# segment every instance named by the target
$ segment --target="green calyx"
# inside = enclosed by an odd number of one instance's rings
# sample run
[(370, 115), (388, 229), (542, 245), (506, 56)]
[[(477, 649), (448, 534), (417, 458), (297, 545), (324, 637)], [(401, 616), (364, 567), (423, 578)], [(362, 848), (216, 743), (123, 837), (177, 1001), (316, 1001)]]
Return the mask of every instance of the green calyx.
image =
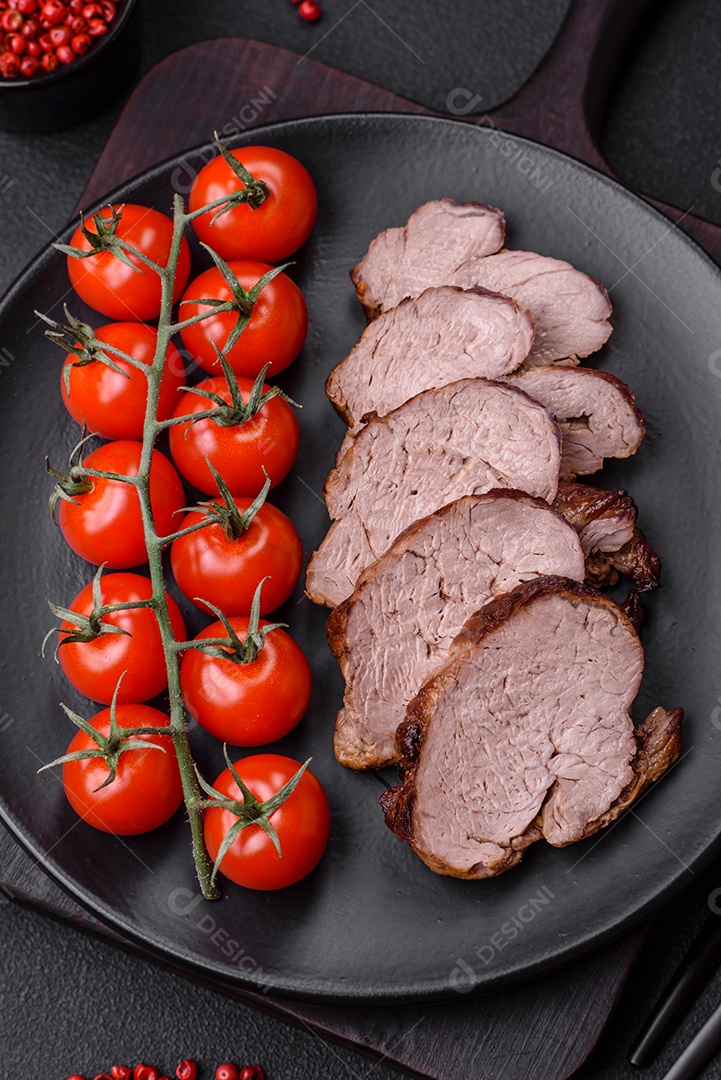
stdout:
[[(266, 364), (256, 378), (252, 387), (248, 402), (244, 402), (236, 376), (226, 358), (216, 347), (216, 351), (223, 370), (231, 399), (230, 404), (220, 395), (212, 391), (205, 390), (200, 387), (183, 387), (194, 394), (206, 398), (216, 406), (210, 418), (217, 424), (225, 427), (240, 426), (255, 417), (265, 404), (277, 396), (297, 407), (301, 407), (277, 386), (271, 386), (267, 390), (263, 389), (265, 376), (270, 365)], [(188, 419), (192, 422), (192, 416)]]
[(93, 435), (83, 431), (83, 435), (71, 452), (69, 459), (69, 469), (67, 475), (53, 468), (47, 455), (45, 459), (46, 471), (55, 478), (57, 482), (49, 499), (49, 505), (53, 521), (57, 524), (56, 511), (58, 502), (62, 499), (77, 505), (76, 496), (87, 493), (92, 490), (92, 480), (82, 472), (82, 447)]
[(205, 639), (201, 638), (187, 644), (187, 648), (194, 648), (212, 657), (243, 665), (247, 665), (253, 663), (264, 646), (267, 635), (275, 629), (286, 629), (287, 623), (270, 623), (262, 627), (259, 627), (261, 594), (266, 577), (259, 582), (254, 595), (248, 622), (248, 628), (244, 639), (240, 638), (225, 613), (209, 601), (199, 598), (194, 598), (195, 602), (202, 604), (210, 609), (222, 624), (227, 636), (223, 638)]
[(110, 730), (107, 736), (98, 731), (87, 721), (62, 703), (60, 706), (74, 725), (91, 739), (95, 745), (92, 749), (71, 752), (56, 759), (41, 767), (38, 772), (72, 761), (100, 758), (104, 760), (108, 769), (108, 778), (94, 790), (98, 791), (112, 783), (116, 779), (118, 765), (121, 755), (129, 750), (137, 750), (156, 749), (165, 754), (165, 749), (158, 744), (139, 738), (140, 735), (163, 734), (172, 735), (171, 729), (161, 728), (124, 729), (119, 727), (116, 714), (117, 698), (123, 675), (121, 675), (115, 690), (110, 707)]
[[(43, 332), (47, 338), (62, 348), (74, 358), (71, 364), (63, 369), (63, 379), (67, 393), (70, 395), (70, 368), (84, 366), (96, 362), (102, 363), (129, 380), (130, 374), (119, 367), (109, 354), (108, 347), (97, 338), (91, 326), (73, 317), (65, 304), (64, 308), (67, 324), (57, 322), (38, 310), (34, 313), (50, 327)], [(132, 357), (123, 355), (122, 358), (136, 366), (142, 366)], [(113, 350), (117, 356), (120, 350)]]
[(223, 503), (209, 500), (185, 509), (205, 516), (210, 524), (217, 524), (222, 528), (227, 538), (232, 541), (239, 540), (247, 531), (254, 518), (264, 504), (271, 486), (271, 482), (265, 469), (263, 469), (266, 479), (262, 489), (247, 509), (241, 513), (229, 488), (210, 460), (206, 456), (206, 461), (217, 485)]
[(90, 247), (87, 251), (64, 244), (57, 243), (53, 245), (56, 249), (69, 256), (77, 259), (86, 259), (97, 255), (102, 252), (109, 252), (137, 272), (145, 272), (133, 262), (127, 253), (126, 246), (117, 235), (117, 228), (122, 218), (123, 205), (117, 208), (109, 205), (106, 211), (99, 211), (91, 217), (96, 231), (92, 231), (86, 226), (84, 215), (80, 212), (80, 230)]
[(226, 163), (241, 183), (242, 187), (228, 199), (228, 203), (216, 212), (211, 220), (211, 227), (219, 217), (233, 207), (239, 205), (246, 204), (252, 209), (257, 209), (263, 204), (270, 194), (270, 190), (265, 182), (254, 178), (238, 159), (229, 151), (220, 139), (217, 131), (214, 131), (214, 138), (220, 154)]
[[(224, 280), (233, 298), (229, 301), (215, 298), (201, 298), (182, 301), (181, 306), (185, 304), (202, 305), (212, 308), (221, 308), (225, 311), (231, 310), (237, 311), (237, 320), (224, 345), (224, 350), (229, 351), (235, 345), (248, 324), (257, 301), (264, 287), (293, 263), (288, 262), (272, 268), (260, 277), (250, 289), (244, 288), (227, 263), (205, 243), (200, 244), (211, 256), (217, 268)], [(206, 319), (213, 312), (209, 312), (205, 315)]]
[(280, 858), (283, 857), (279, 838), (276, 830), (270, 820), (272, 814), (282, 806), (294, 791), (312, 759), (308, 759), (285, 785), (269, 799), (262, 803), (253, 795), (242, 780), (227, 753), (227, 747), (224, 743), (224, 755), (227, 766), (242, 795), (242, 801), (227, 797), (205, 782), (197, 771), (198, 781), (203, 791), (209, 797), (202, 800), (200, 804), (203, 809), (216, 808), (228, 810), (237, 819), (225, 835), (214, 863), (211, 881), (214, 879), (226, 854), (241, 831), (250, 825), (258, 825), (271, 839)]
[(55, 650), (56, 662), (59, 649), (64, 645), (75, 642), (85, 643), (107, 634), (119, 634), (131, 636), (128, 631), (104, 621), (104, 616), (113, 610), (121, 610), (116, 606), (102, 606), (101, 577), (105, 564), (101, 564), (93, 579), (92, 587), (93, 609), (89, 615), (81, 614), (48, 601), (49, 607), (55, 617), (72, 626), (74, 630), (68, 630), (61, 627), (52, 627), (46, 634), (42, 644), (41, 652), (44, 658), (47, 642), (54, 633), (61, 635)]

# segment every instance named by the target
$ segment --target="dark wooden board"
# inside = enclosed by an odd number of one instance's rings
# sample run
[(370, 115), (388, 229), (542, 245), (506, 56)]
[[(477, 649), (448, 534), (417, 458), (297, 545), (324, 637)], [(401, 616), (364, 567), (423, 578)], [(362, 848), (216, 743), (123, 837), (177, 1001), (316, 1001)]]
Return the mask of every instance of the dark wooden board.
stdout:
[[(352, 1047), (414, 1076), (431, 1080), (496, 1080), (502, 1075), (507, 1080), (563, 1080), (577, 1070), (594, 1047), (646, 935), (643, 929), (580, 962), (514, 988), (470, 1001), (459, 995), (457, 1002), (432, 1006), (379, 1009), (328, 1008), (244, 992), (233, 985), (210, 981), (196, 972), (161, 962), (155, 954), (147, 957), (155, 963), (250, 1006), (267, 1011), (289, 1023), (312, 1028), (324, 1038)], [(136, 954), (148, 955), (85, 912), (35, 865), (6, 832), (0, 829), (0, 887), (8, 897)]]
[[(539, 1077), (551, 1080), (567, 1076), (578, 1068), (595, 1044), (645, 935), (640, 931), (587, 960), (540, 979), (484, 999), (423, 1008), (355, 1010), (309, 1006), (247, 993), (214, 982), (214, 988), (293, 1022), (312, 1026), (327, 1036), (378, 1056), (421, 1077)], [(113, 187), (164, 158), (207, 140), (215, 127), (228, 133), (286, 118), (332, 112), (373, 111), (429, 112), (424, 108), (381, 89), (279, 48), (242, 39), (223, 39), (193, 45), (165, 59), (146, 75), (128, 102), (89, 181), (80, 205), (89, 205)], [(532, 137), (579, 157), (610, 173), (597, 148), (597, 136), (604, 97), (632, 26), (650, 0), (576, 0), (551, 52), (521, 91), (491, 116), (466, 118)], [(53, 883), (3, 834), (0, 838), (0, 875), (7, 894), (87, 931), (111, 939), (122, 948), (136, 949), (82, 910)], [(681, 224), (714, 255), (721, 255), (720, 229), (686, 216)], [(675, 221), (681, 212), (663, 207)], [(186, 109), (188, 99), (197, 103), (193, 110)]]

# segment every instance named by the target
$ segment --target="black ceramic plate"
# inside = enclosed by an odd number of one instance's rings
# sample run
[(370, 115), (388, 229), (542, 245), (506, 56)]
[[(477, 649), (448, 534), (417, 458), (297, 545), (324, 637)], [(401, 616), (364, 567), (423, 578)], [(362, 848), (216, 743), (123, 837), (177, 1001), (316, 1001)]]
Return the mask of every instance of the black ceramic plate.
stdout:
[[(721, 467), (721, 275), (709, 259), (664, 219), (622, 188), (572, 160), (528, 142), (523, 156), (507, 157), (497, 136), (483, 128), (421, 116), (359, 115), (294, 121), (252, 132), (237, 142), (267, 142), (299, 156), (316, 179), (321, 206), (317, 226), (294, 271), (308, 301), (311, 323), (307, 345), (282, 384), (303, 405), (301, 450), (294, 470), (273, 495), (298, 526), (308, 555), (321, 539), (329, 523), (319, 494), (344, 430), (323, 395), (324, 377), (357, 339), (365, 323), (346, 274), (379, 230), (404, 222), (413, 208), (430, 198), (481, 199), (506, 209), (510, 244), (570, 260), (609, 285), (615, 309), (613, 339), (592, 362), (615, 372), (633, 387), (648, 424), (647, 439), (634, 460), (607, 468), (598, 483), (629, 487), (639, 505), (644, 528), (664, 558), (665, 588), (647, 601), (646, 672), (636, 711), (639, 719), (657, 705), (687, 707), (683, 760), (661, 783), (614, 827), (586, 842), (559, 851), (540, 842), (528, 851), (520, 867), (495, 880), (472, 883), (436, 877), (386, 828), (377, 804), (382, 782), (376, 775), (348, 773), (333, 761), (331, 735), (343, 684), (324, 640), (325, 614), (297, 593), (281, 613), (314, 666), (315, 690), (308, 716), (277, 748), (301, 760), (310, 755), (332, 804), (333, 826), (328, 852), (312, 876), (288, 890), (266, 895), (227, 886), (223, 900), (210, 905), (197, 897), (186, 827), (179, 817), (155, 833), (126, 842), (96, 833), (73, 816), (57, 777), (34, 770), (65, 750), (70, 731), (57, 702), (88, 709), (69, 689), (52, 660), (41, 661), (38, 647), (48, 623), (47, 596), (67, 602), (91, 573), (66, 547), (45, 510), (50, 483), (43, 470), (43, 455), (61, 461), (77, 436), (58, 395), (59, 358), (31, 313), (36, 307), (58, 315), (62, 299), (99, 324), (69, 293), (64, 258), (48, 248), (24, 274), (0, 306), (0, 386), (2, 602), (0, 798), (3, 816), (14, 833), (52, 875), (95, 914), (149, 948), (252, 987), (319, 1000), (374, 1003), (427, 1000), (497, 985), (543, 970), (601, 944), (656, 908), (708, 858), (719, 836), (721, 565), (717, 555), (721, 524), (718, 484)], [(173, 183), (184, 183), (200, 156), (193, 151), (183, 162), (166, 163), (114, 193), (112, 199), (169, 208)], [(192, 738), (205, 775), (212, 779), (222, 766), (221, 747), (196, 729)]]

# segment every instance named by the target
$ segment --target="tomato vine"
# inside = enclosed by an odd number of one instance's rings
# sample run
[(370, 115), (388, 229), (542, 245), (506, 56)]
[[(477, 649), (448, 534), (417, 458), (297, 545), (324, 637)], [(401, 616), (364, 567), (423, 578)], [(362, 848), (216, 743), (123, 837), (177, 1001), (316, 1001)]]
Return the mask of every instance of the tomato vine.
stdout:
[[(46, 335), (75, 355), (79, 364), (99, 359), (113, 369), (119, 359), (142, 371), (147, 380), (147, 403), (144, 418), (140, 462), (135, 476), (102, 471), (85, 466), (80, 455), (85, 433), (72, 458), (68, 477), (47, 466), (58, 482), (50, 504), (54, 507), (59, 499), (70, 501), (88, 491), (94, 477), (122, 481), (137, 490), (153, 595), (142, 604), (153, 609), (161, 636), (165, 661), (170, 709), (170, 725), (163, 731), (171, 736), (176, 753), (197, 876), (204, 898), (215, 899), (220, 894), (214, 877), (221, 857), (213, 863), (204, 844), (202, 812), (212, 805), (217, 793), (200, 778), (193, 760), (180, 681), (180, 654), (191, 648), (218, 647), (216, 641), (178, 641), (174, 635), (162, 562), (163, 551), (172, 540), (210, 524), (214, 519), (212, 514), (196, 526), (171, 535), (158, 535), (151, 505), (150, 474), (155, 444), (161, 432), (178, 423), (210, 418), (223, 425), (244, 423), (271, 398), (282, 393), (277, 388), (263, 389), (264, 368), (256, 380), (250, 402), (244, 406), (234, 374), (220, 351), (218, 355), (231, 391), (230, 405), (212, 392), (205, 394), (211, 407), (192, 416), (158, 420), (158, 406), (166, 356), (173, 336), (194, 323), (222, 311), (236, 311), (237, 322), (225, 351), (234, 343), (245, 328), (260, 290), (284, 269), (284, 265), (267, 272), (250, 291), (243, 290), (221, 258), (205, 246), (231, 288), (233, 301), (204, 301), (210, 308), (189, 318), (172, 318), (176, 280), (186, 226), (205, 213), (230, 209), (246, 202), (254, 210), (268, 197), (268, 186), (234, 167), (244, 187), (202, 207), (186, 212), (181, 195), (174, 195), (171, 248), (163, 266), (118, 236), (116, 229), (122, 219), (122, 207), (110, 209), (110, 218), (94, 215), (95, 232), (88, 230), (81, 216), (81, 231), (92, 250), (82, 250), (58, 243), (55, 247), (70, 257), (84, 259), (109, 253), (141, 273), (149, 272), (159, 277), (161, 292), (155, 353), (151, 365), (140, 364), (127, 354), (98, 340), (90, 327), (72, 318), (67, 310), (68, 326), (43, 317), (49, 325)], [(233, 804), (238, 821), (231, 836), (253, 821), (274, 835), (266, 817), (293, 791), (308, 763), (272, 800), (261, 805), (243, 789), (246, 806)], [(113, 758), (124, 750), (122, 739), (132, 733), (118, 730), (114, 719), (115, 697), (110, 740), (94, 735), (95, 748), (83, 753)], [(84, 640), (101, 631), (91, 619), (73, 618), (72, 640)], [(255, 605), (254, 633), (250, 633), (244, 647), (248, 652), (257, 651), (270, 627), (257, 631), (259, 595)], [(100, 605), (99, 572), (94, 584), (95, 608), (93, 618), (113, 609)], [(67, 609), (53, 608), (56, 615), (67, 619)], [(85, 730), (87, 725), (74, 715), (70, 718)], [(218, 141), (220, 153), (228, 161), (229, 155)], [(132, 737), (153, 733), (133, 730)], [(234, 635), (231, 645), (241, 647)]]

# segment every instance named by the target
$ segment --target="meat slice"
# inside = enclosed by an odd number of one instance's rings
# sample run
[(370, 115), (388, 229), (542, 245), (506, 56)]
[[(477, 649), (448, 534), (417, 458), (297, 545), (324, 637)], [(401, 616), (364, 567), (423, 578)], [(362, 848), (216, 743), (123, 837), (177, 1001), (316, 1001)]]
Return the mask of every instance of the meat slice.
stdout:
[(612, 309), (606, 289), (600, 282), (576, 269), (566, 262), (530, 252), (505, 250), (463, 269), (452, 283), (466, 287), (473, 284), (510, 296), (533, 314), (536, 326), (534, 343), (525, 366), (544, 365), (568, 359), (572, 361), (592, 354), (606, 342), (612, 330), (609, 320)]
[(504, 243), (505, 221), (502, 211), (479, 202), (457, 203), (447, 197), (426, 203), (413, 212), (405, 226), (389, 229), (381, 233), (372, 241), (366, 254), (350, 274), (360, 299), (370, 318), (394, 307), (407, 296), (418, 297), (426, 288), (457, 283), (453, 278), (466, 264), (499, 251)]
[(359, 426), (364, 415), (373, 412), (383, 416), (420, 392), (468, 377), (498, 378), (516, 370), (528, 354), (533, 340), (533, 317), (512, 300), (475, 287), (466, 291), (449, 286), (428, 289), (415, 299), (407, 299), (368, 325), (359, 342), (331, 373), (326, 384), (326, 393), (336, 409), (352, 430)]
[(354, 593), (330, 614), (326, 627), (328, 641), (346, 680), (343, 708), (337, 718), (334, 743), (336, 758), (346, 767), (359, 769), (383, 767), (396, 761), (395, 733), (413, 696), (431, 672), (447, 660), (452, 643), (468, 618), (489, 600), (538, 575), (556, 574), (583, 581), (585, 560), (576, 531), (544, 501), (516, 491), (495, 490), (483, 495), (470, 495), (456, 501), (411, 526), (396, 541), (389, 551), (363, 573)]
[(638, 509), (626, 490), (607, 491), (576, 483), (560, 482), (553, 505), (578, 532), (586, 560), (586, 582), (597, 587), (616, 584), (621, 574), (631, 579), (639, 592), (648, 592), (660, 587), (661, 561), (637, 524)]
[(526, 365), (543, 365), (561, 361), (572, 364), (576, 358), (590, 355), (603, 345), (612, 331), (608, 321), (612, 308), (604, 285), (564, 261), (525, 251), (500, 250), (503, 236), (502, 214), (480, 204), (456, 204), (446, 199), (424, 205), (413, 214), (404, 228), (386, 230), (372, 242), (366, 255), (350, 273), (360, 301), (371, 319), (396, 306), (406, 297), (416, 297), (428, 287), (451, 284), (465, 289), (478, 286), (512, 298), (534, 315), (537, 335)]
[(635, 405), (634, 395), (626, 384), (612, 374), (587, 368), (566, 368), (550, 366), (535, 368), (510, 376), (508, 381), (524, 390), (555, 414), (562, 433), (562, 452), (560, 476), (562, 480), (573, 480), (579, 475), (590, 475), (601, 469), (605, 458), (627, 458), (636, 452), (645, 434), (645, 427), (642, 415)]
[(608, 597), (580, 584), (556, 577), (545, 577), (522, 585), (472, 616), (453, 644), (450, 661), (423, 685), (396, 734), (404, 772), (403, 783), (381, 799), (387, 822), (435, 872), (468, 878), (492, 877), (518, 863), (526, 846), (544, 836), (553, 846), (564, 846), (592, 834), (619, 814), (679, 756), (682, 710), (656, 710), (636, 732), (629, 714), (641, 681), (643, 653), (638, 636), (624, 612)]
[(464, 495), (485, 493), (493, 488), (515, 488), (551, 501), (555, 495), (560, 457), (560, 432), (550, 412), (519, 389), (484, 379), (467, 379), (419, 394), (386, 416), (372, 419), (363, 429), (329, 476), (324, 489), (329, 513), (334, 522), (308, 566), (306, 592), (313, 601), (333, 607), (350, 596), (362, 571), (388, 550), (394, 540), (410, 524)]

